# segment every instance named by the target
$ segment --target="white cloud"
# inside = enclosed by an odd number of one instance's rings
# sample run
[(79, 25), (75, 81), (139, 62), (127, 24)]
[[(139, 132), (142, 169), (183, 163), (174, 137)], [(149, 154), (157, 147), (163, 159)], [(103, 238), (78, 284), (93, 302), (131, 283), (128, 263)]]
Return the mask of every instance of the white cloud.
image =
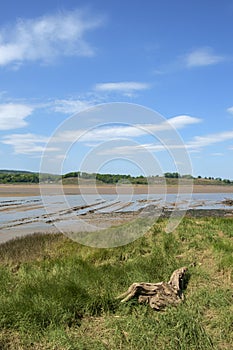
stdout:
[[(136, 152), (141, 152), (150, 151), (154, 152), (174, 150), (182, 149), (186, 149), (190, 153), (199, 153), (201, 148), (210, 146), (216, 143), (219, 143), (230, 140), (233, 140), (233, 131), (224, 132), (202, 136), (198, 136), (194, 137), (191, 141), (178, 144), (173, 144), (168, 142), (165, 144), (155, 144), (151, 143), (138, 145), (120, 146), (111, 149), (101, 150), (102, 154), (120, 154), (124, 155), (128, 154), (132, 154)], [(212, 154), (212, 156), (222, 156), (222, 153), (217, 152)], [(233, 150), (231, 147), (228, 149)]]
[(220, 156), (224, 156), (224, 154), (219, 152), (214, 153), (210, 154), (213, 156), (218, 156), (216, 157)]
[(54, 137), (53, 142), (69, 142), (78, 140), (78, 142), (96, 142), (105, 141), (114, 139), (127, 138), (133, 138), (142, 136), (153, 133), (154, 133), (156, 137), (156, 132), (162, 132), (167, 130), (171, 130), (171, 126), (177, 129), (181, 129), (187, 125), (193, 124), (201, 122), (201, 119), (196, 118), (188, 116), (177, 116), (156, 124), (147, 124), (125, 125), (106, 125), (89, 130), (82, 129), (72, 130), (66, 130), (58, 134), (57, 137)]
[(95, 89), (96, 91), (107, 92), (114, 92), (130, 94), (137, 91), (145, 90), (150, 88), (150, 85), (146, 83), (137, 82), (133, 81), (128, 81), (130, 82), (118, 82), (100, 83), (95, 85)]
[(233, 114), (233, 105), (231, 108), (230, 106), (227, 110), (227, 112), (230, 112), (228, 113)]
[(186, 145), (181, 143), (176, 145), (172, 144), (149, 144), (135, 145), (119, 146), (110, 148), (102, 149), (99, 152), (100, 155), (126, 155), (136, 154), (139, 152), (143, 153), (148, 152), (158, 152), (162, 151), (179, 150), (181, 149), (185, 151), (186, 149)]
[[(199, 149), (189, 149), (189, 153), (192, 154), (202, 153), (201, 152), (201, 150)], [(190, 148), (190, 146), (186, 145), (186, 148)]]
[[(53, 152), (58, 151), (62, 147), (62, 143), (72, 143), (76, 141), (86, 143), (86, 146), (90, 146), (90, 142), (96, 146), (101, 142), (116, 139), (131, 139), (143, 136), (149, 134), (159, 132), (169, 130), (172, 126), (178, 129), (190, 124), (200, 122), (200, 119), (187, 116), (176, 116), (178, 117), (171, 118), (159, 124), (149, 124), (127, 125), (111, 125), (99, 127), (89, 130), (82, 129), (72, 130), (64, 130), (51, 139), (50, 140), (52, 147), (46, 150)], [(35, 154), (44, 151), (46, 145), (50, 138), (42, 136), (28, 133), (29, 134), (15, 134), (6, 136), (2, 142), (2, 143), (13, 146), (15, 154)], [(157, 151), (161, 151), (165, 149), (178, 149), (191, 146), (169, 144), (165, 146), (157, 144), (146, 144), (142, 145), (139, 145), (138, 151), (146, 150)], [(113, 150), (115, 154), (117, 150), (121, 154), (125, 152), (135, 152), (135, 145), (132, 149), (130, 146), (127, 150), (124, 147)], [(111, 150), (106, 150), (107, 152), (111, 152)]]
[(21, 104), (11, 103), (7, 103), (9, 104), (0, 104), (0, 130), (7, 130), (19, 128), (24, 127), (28, 124), (25, 120), (28, 116), (30, 116), (33, 111), (33, 107), (27, 105)]
[[(41, 153), (43, 152), (47, 143), (49, 139), (50, 138), (29, 133), (25, 134), (13, 134), (5, 136), (3, 140), (1, 142), (4, 144), (12, 146), (15, 154), (23, 154), (27, 155)], [(53, 147), (55, 148), (46, 149), (46, 151), (57, 151), (57, 148)]]
[(163, 122), (156, 124), (146, 124), (124, 125), (111, 125), (111, 124), (98, 127), (94, 129), (88, 130), (83, 129), (71, 130), (67, 130), (60, 132), (57, 136), (53, 138), (53, 142), (70, 142), (78, 140), (78, 142), (89, 142), (93, 143), (115, 139), (126, 138), (133, 138), (142, 136), (153, 133), (154, 133), (156, 137), (156, 132), (162, 132), (167, 130), (171, 130), (171, 126), (177, 129), (181, 129), (187, 125), (194, 124), (201, 122), (201, 119), (192, 117), (185, 115), (181, 115), (183, 116), (178, 116), (168, 119)]
[(81, 100), (63, 99), (58, 99), (60, 100), (55, 100), (54, 103), (53, 110), (56, 112), (58, 112), (66, 114), (71, 114), (80, 112), (85, 110), (95, 105), (94, 104), (94, 103), (90, 101)]
[(181, 116), (176, 116), (168, 119), (163, 122), (156, 124), (146, 124), (136, 125), (136, 127), (147, 130), (149, 132), (155, 133), (156, 132), (162, 131), (171, 130), (171, 126), (172, 127), (178, 130), (183, 128), (187, 126), (187, 125), (196, 124), (202, 122), (202, 120), (198, 118), (189, 116), (187, 115), (179, 115)]
[(193, 51), (186, 55), (185, 60), (187, 67), (204, 66), (206, 66), (216, 64), (224, 60), (224, 57), (219, 55), (214, 54), (212, 49), (208, 47), (203, 47), (205, 48), (200, 48)]
[(209, 146), (216, 143), (222, 142), (233, 139), (233, 131), (225, 131), (227, 132), (222, 132), (214, 134), (211, 134), (203, 136), (197, 136), (192, 139), (188, 144), (189, 147), (192, 148), (199, 148)]
[(72, 130), (67, 130), (60, 133), (51, 141), (58, 143), (67, 142), (75, 142), (76, 140), (79, 142), (97, 142), (106, 141), (114, 139), (134, 137), (140, 136), (146, 133), (145, 131), (138, 127), (134, 126), (113, 126), (109, 127), (105, 126), (89, 130), (82, 129)]
[(59, 56), (93, 56), (94, 50), (84, 38), (87, 32), (100, 26), (103, 22), (101, 18), (89, 18), (82, 12), (76, 10), (72, 12), (62, 12), (33, 19), (20, 19), (13, 25), (8, 27), (0, 28), (0, 66), (11, 64), (19, 64), (25, 61), (34, 61), (38, 60), (46, 63), (50, 62), (55, 58)]
[(179, 129), (180, 129), (188, 125), (195, 124), (202, 122), (203, 121), (199, 118), (193, 117), (186, 115), (181, 115), (168, 119), (169, 124), (173, 126), (174, 128)]

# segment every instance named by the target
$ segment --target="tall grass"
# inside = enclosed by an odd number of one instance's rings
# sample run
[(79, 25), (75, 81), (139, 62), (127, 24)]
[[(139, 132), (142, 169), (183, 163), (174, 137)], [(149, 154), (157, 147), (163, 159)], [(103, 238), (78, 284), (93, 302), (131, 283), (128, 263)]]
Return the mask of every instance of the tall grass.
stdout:
[[(32, 235), (0, 245), (0, 349), (157, 349), (203, 350), (214, 349), (231, 349), (233, 320), (232, 292), (233, 272), (232, 219), (203, 218), (195, 219), (185, 218), (175, 232), (169, 234), (165, 233), (166, 220), (159, 220), (148, 233), (134, 242), (122, 247), (104, 249), (85, 247), (61, 235)], [(185, 294), (185, 302), (176, 308), (172, 307), (161, 313), (156, 312), (145, 305), (139, 305), (135, 299), (126, 303), (120, 303), (115, 297), (126, 290), (131, 283), (138, 281), (158, 282), (168, 280), (173, 270), (184, 265), (189, 265), (189, 278)]]

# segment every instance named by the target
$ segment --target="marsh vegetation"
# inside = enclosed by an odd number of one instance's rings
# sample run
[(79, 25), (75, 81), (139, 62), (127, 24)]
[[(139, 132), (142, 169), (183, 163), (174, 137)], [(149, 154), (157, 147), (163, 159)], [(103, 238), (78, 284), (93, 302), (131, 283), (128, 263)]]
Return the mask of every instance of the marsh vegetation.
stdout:
[[(7, 349), (116, 349), (144, 349), (185, 350), (232, 349), (233, 337), (233, 222), (232, 218), (185, 218), (173, 233), (165, 234), (166, 219), (160, 219), (146, 235), (125, 246), (109, 249), (100, 249), (83, 246), (60, 234), (35, 234), (0, 245), (0, 349)], [(189, 266), (188, 284), (184, 292), (185, 301), (177, 307), (169, 307), (163, 312), (157, 312), (145, 305), (140, 305), (133, 299), (124, 304), (115, 298), (134, 282), (152, 282), (167, 281), (173, 271), (182, 266)]]

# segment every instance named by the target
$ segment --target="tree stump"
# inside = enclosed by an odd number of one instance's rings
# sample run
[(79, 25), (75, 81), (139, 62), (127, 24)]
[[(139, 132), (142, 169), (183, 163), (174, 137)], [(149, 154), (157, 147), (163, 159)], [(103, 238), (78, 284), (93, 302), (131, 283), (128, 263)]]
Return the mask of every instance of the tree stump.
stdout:
[(184, 277), (188, 269), (185, 266), (174, 271), (171, 276), (169, 282), (149, 283), (142, 282), (140, 283), (134, 283), (130, 286), (126, 292), (117, 297), (117, 299), (122, 299), (121, 302), (125, 302), (133, 298), (137, 297), (139, 303), (149, 303), (150, 307), (158, 311), (163, 310), (167, 305), (172, 305), (177, 306), (184, 298), (183, 294), (184, 284)]

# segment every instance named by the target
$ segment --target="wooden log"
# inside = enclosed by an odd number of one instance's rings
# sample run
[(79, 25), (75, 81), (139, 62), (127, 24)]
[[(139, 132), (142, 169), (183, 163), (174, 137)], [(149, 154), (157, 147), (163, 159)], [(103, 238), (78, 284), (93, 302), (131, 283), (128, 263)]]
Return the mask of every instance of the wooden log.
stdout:
[(118, 299), (122, 299), (121, 302), (125, 302), (133, 298), (137, 297), (139, 303), (147, 303), (154, 309), (158, 311), (163, 309), (169, 305), (176, 305), (180, 303), (183, 299), (184, 277), (187, 271), (187, 267), (183, 267), (174, 271), (171, 276), (169, 282), (149, 283), (142, 282), (140, 283), (134, 283), (130, 286), (126, 292), (117, 297)]

